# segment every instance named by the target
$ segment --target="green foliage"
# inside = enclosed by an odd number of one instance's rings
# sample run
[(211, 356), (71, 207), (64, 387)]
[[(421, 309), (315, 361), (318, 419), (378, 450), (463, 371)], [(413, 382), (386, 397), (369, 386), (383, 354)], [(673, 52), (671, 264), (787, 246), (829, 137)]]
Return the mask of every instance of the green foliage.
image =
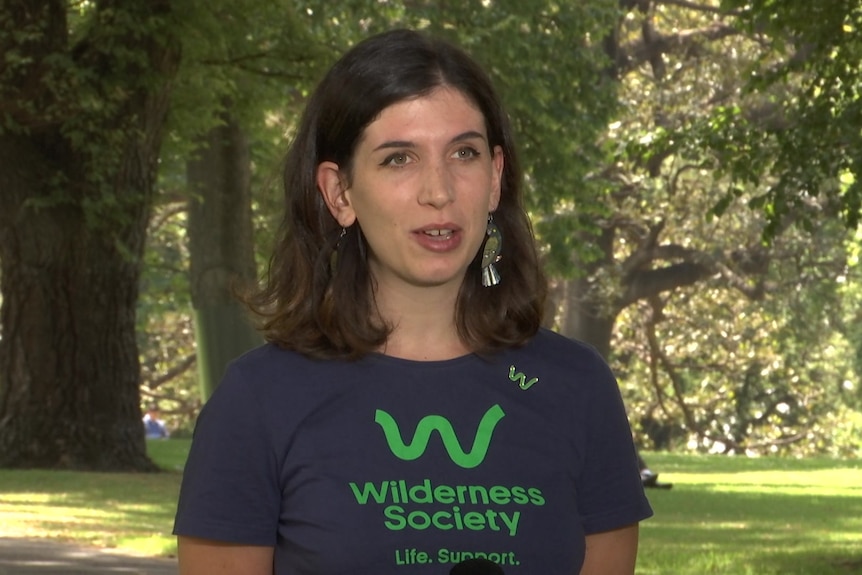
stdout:
[[(849, 354), (857, 373), (862, 373), (862, 231), (857, 230), (854, 236), (846, 241), (847, 263), (845, 273), (837, 279), (839, 284), (838, 289), (842, 299), (842, 319), (839, 324), (839, 329), (847, 340), (850, 347)], [(851, 396), (850, 405), (862, 411), (862, 382), (849, 380), (846, 385), (847, 391)]]
[[(764, 193), (751, 204), (766, 213), (769, 223), (765, 231), (768, 238), (776, 235), (791, 216), (810, 229), (815, 219), (807, 208), (814, 201), (829, 213), (837, 214), (849, 228), (858, 226), (862, 201), (862, 160), (857, 152), (862, 144), (862, 43), (859, 32), (862, 27), (862, 5), (856, 0), (829, 0), (813, 3), (802, 0), (775, 1), (771, 0), (725, 0), (721, 6), (737, 13), (737, 23), (759, 39), (764, 49), (759, 61), (750, 68), (746, 89), (748, 101), (759, 105), (759, 110), (744, 112), (737, 108), (717, 109), (712, 116), (685, 136), (691, 146), (712, 149), (718, 158), (717, 167), (741, 184), (756, 184), (767, 174), (773, 176)], [(835, 177), (851, 175), (851, 183), (843, 187), (835, 185)], [(733, 187), (717, 211), (733, 199)]]
[(188, 277), (188, 252), (187, 248), (184, 205), (175, 203), (156, 206), (149, 227), (148, 242), (141, 282), (141, 295), (137, 308), (137, 335), (141, 366), (141, 391), (142, 407), (149, 403), (156, 402), (173, 437), (189, 435), (201, 404), (196, 370), (196, 355)]
[[(678, 263), (709, 266), (711, 273), (694, 287), (679, 288), (628, 303), (617, 318), (611, 362), (620, 377), (638, 439), (648, 447), (760, 453), (770, 452), (856, 454), (861, 440), (857, 430), (835, 435), (836, 421), (856, 418), (859, 372), (844, 324), (852, 304), (838, 282), (847, 275), (846, 229), (834, 222), (836, 211), (804, 199), (790, 216), (767, 201), (784, 174), (773, 161), (781, 154), (768, 122), (785, 122), (774, 102), (803, 82), (799, 73), (788, 84), (757, 92), (747, 88), (752, 74), (762, 75), (781, 61), (756, 34), (741, 34), (731, 15), (657, 5), (650, 13), (630, 13), (621, 29), (621, 45), (638, 66), (624, 74), (619, 88), (620, 112), (607, 134), (610, 217), (604, 225), (615, 232), (612, 260), (591, 275), (601, 300), (624, 297), (626, 273), (667, 269)], [(643, 30), (651, 27), (659, 57), (635, 59), (649, 50)], [(790, 224), (807, 222), (816, 227), (816, 234), (803, 233)], [(817, 185), (829, 187), (837, 178), (821, 175)], [(654, 244), (648, 242), (650, 230), (661, 230)], [(817, 138), (819, 132), (808, 127), (807, 138)], [(770, 244), (763, 243), (764, 229), (770, 234)], [(628, 267), (641, 260), (641, 269)]]
[[(713, 283), (677, 294), (661, 309), (661, 321), (655, 323), (655, 310), (645, 303), (624, 311), (614, 343), (615, 357), (634, 426), (645, 447), (678, 448), (725, 453), (780, 453), (802, 455), (821, 453), (858, 457), (862, 443), (862, 429), (855, 423), (862, 414), (858, 409), (858, 373), (852, 345), (839, 329), (844, 312), (842, 293), (835, 277), (843, 271), (842, 244), (823, 245), (820, 252), (787, 244), (782, 258), (773, 260), (768, 280), (772, 298), (754, 301), (741, 298)], [(796, 246), (805, 246), (805, 236), (800, 234)]]
[(100, 7), (96, 4), (68, 2), (63, 9), (60, 3), (44, 4), (24, 18), (10, 6), (0, 9), (0, 46), (6, 48), (5, 66), (0, 67), (0, 100), (4, 101), (0, 133), (39, 134), (47, 127), (57, 126), (63, 143), (52, 142), (59, 165), (74, 156), (75, 173), (59, 172), (46, 176), (41, 196), (28, 198), (27, 205), (31, 208), (65, 206), (83, 211), (86, 223), (91, 229), (110, 232), (129, 224), (126, 206), (148, 200), (128, 190), (116, 189), (116, 175), (124, 169), (124, 156), (133, 142), (144, 141), (146, 128), (131, 110), (136, 100), (164, 85), (170, 72), (153, 65), (151, 56), (154, 49), (171, 43), (175, 23), (167, 12), (159, 12), (143, 3), (127, 5), (124, 9)]
[(194, 150), (197, 137), (220, 123), (223, 113), (228, 109), (249, 131), (265, 130), (275, 116), (295, 113), (307, 88), (318, 74), (323, 62), (329, 59), (331, 51), (316, 38), (307, 27), (300, 3), (288, 0), (262, 2), (254, 0), (213, 2), (196, 0), (182, 5), (184, 59), (175, 89), (169, 126), (174, 153), (184, 155)]

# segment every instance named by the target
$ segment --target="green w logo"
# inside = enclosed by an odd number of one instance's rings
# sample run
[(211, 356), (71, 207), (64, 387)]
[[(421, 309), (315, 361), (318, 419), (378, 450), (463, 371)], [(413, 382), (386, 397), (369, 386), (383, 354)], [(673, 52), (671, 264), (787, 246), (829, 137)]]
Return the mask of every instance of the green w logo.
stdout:
[(509, 379), (514, 382), (519, 382), (519, 387), (524, 390), (527, 390), (540, 380), (536, 377), (532, 378), (528, 381), (523, 373), (519, 372), (516, 372), (516, 367), (512, 365), (509, 372)]
[(461, 446), (450, 422), (444, 417), (437, 415), (430, 415), (423, 418), (418, 424), (412, 442), (405, 444), (398, 425), (390, 414), (382, 410), (376, 410), (375, 422), (381, 426), (390, 449), (395, 456), (406, 461), (412, 461), (423, 455), (427, 447), (432, 431), (437, 430), (447, 452), (454, 463), (463, 468), (473, 468), (481, 464), (485, 457), (496, 425), (506, 415), (501, 407), (495, 403), (483, 416), (480, 422), (470, 452), (465, 452)]

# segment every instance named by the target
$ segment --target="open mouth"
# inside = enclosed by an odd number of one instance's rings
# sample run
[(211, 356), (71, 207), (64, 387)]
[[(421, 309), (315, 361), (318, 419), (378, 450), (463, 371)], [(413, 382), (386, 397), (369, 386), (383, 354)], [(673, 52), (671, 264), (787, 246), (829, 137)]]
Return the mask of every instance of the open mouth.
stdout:
[(450, 229), (435, 229), (431, 230), (426, 230), (422, 232), (428, 236), (434, 237), (449, 238), (454, 234), (454, 230)]

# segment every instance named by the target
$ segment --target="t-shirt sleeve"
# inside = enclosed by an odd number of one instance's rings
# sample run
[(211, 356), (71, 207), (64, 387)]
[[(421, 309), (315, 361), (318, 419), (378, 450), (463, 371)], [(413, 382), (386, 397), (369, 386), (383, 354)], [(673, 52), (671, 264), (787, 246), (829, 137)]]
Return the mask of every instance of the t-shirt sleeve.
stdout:
[(266, 424), (260, 398), (254, 395), (255, 385), (250, 385), (239, 366), (234, 364), (229, 367), (223, 380), (202, 409), (195, 427), (191, 448), (184, 470), (173, 534), (241, 544), (275, 546), (281, 497), (280, 496), (278, 462)]
[(645, 495), (638, 471), (636, 454), (627, 417), (618, 384), (609, 367), (596, 354), (595, 380), (585, 411), (587, 424), (584, 466), (577, 487), (578, 506), (581, 516), (585, 533), (590, 534), (620, 528), (652, 516), (652, 510)]

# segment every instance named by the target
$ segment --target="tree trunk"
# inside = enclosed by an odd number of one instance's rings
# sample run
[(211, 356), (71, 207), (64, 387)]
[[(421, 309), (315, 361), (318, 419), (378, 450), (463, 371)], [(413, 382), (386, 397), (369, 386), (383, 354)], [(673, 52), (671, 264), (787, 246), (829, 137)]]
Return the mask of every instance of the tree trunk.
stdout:
[(194, 308), (198, 363), (203, 400), (207, 399), (218, 384), (228, 363), (238, 355), (262, 343), (262, 339), (251, 324), (244, 307), (234, 296), (234, 290), (252, 284), (256, 277), (253, 243), (253, 227), (251, 214), (250, 159), (248, 142), (240, 126), (226, 113), (223, 125), (210, 131), (203, 140), (201, 148), (187, 165), (187, 176), (192, 195), (189, 204), (189, 234), (191, 294)]
[(588, 259), (576, 253), (572, 257), (572, 268), (578, 271), (575, 278), (564, 280), (561, 293), (560, 333), (592, 345), (608, 361), (611, 351), (611, 340), (617, 316), (622, 309), (617, 302), (610, 299), (594, 287), (595, 274), (603, 267), (613, 266), (614, 260), (614, 238), (615, 230), (611, 227), (605, 227), (597, 231), (582, 230), (578, 232), (578, 241), (584, 245), (592, 245), (598, 250)]
[[(0, 468), (58, 468), (116, 471), (147, 471), (157, 469), (147, 456), (140, 410), (138, 353), (135, 336), (135, 316), (140, 264), (154, 184), (162, 130), (168, 102), (169, 80), (175, 72), (179, 53), (160, 29), (161, 41), (126, 34), (123, 25), (151, 29), (151, 19), (165, 14), (167, 2), (140, 4), (131, 0), (105, 12), (103, 21), (92, 42), (82, 42), (77, 58), (111, 72), (113, 82), (125, 82), (126, 91), (115, 89), (109, 95), (121, 95), (100, 108), (79, 109), (75, 90), (62, 93), (42, 75), (49, 59), (67, 55), (64, 30), (52, 30), (40, 20), (48, 11), (29, 10), (20, 1), (3, 7), (21, 29), (45, 29), (42, 39), (29, 38), (19, 48), (32, 57), (33, 66), (20, 68), (20, 81), (3, 85), (6, 92), (22, 86), (34, 88), (30, 105), (23, 104), (29, 93), (14, 93), (19, 100), (9, 101), (18, 130), (0, 130), (0, 327)], [(62, 23), (66, 3), (51, 2), (52, 27)], [(146, 65), (126, 57), (132, 48), (149, 57)], [(140, 66), (146, 66), (149, 77), (162, 79), (142, 84)], [(117, 37), (124, 38), (118, 58), (127, 58), (114, 64)]]
[[(146, 210), (143, 200), (127, 210), (129, 222), (120, 237), (91, 231), (79, 206), (70, 205), (33, 209), (22, 202), (10, 206), (9, 196), (37, 197), (39, 193), (30, 186), (12, 185), (3, 177), (4, 200), (1, 209), (9, 211), (11, 223), (0, 228), (0, 270), (3, 299), (0, 317), (3, 333), (0, 350), (0, 467), (50, 467), (96, 469), (152, 469), (145, 452), (138, 391), (139, 364), (135, 336), (135, 312), (139, 271), (138, 257), (144, 242)], [(13, 142), (3, 137), (0, 154), (37, 187), (46, 167), (38, 151), (26, 141)]]
[(589, 284), (586, 280), (577, 278), (564, 281), (564, 286), (561, 291), (562, 301), (562, 312), (560, 316), (560, 332), (564, 335), (582, 341), (591, 345), (607, 360), (611, 351), (611, 342), (616, 315), (602, 312), (601, 306), (591, 300)]

